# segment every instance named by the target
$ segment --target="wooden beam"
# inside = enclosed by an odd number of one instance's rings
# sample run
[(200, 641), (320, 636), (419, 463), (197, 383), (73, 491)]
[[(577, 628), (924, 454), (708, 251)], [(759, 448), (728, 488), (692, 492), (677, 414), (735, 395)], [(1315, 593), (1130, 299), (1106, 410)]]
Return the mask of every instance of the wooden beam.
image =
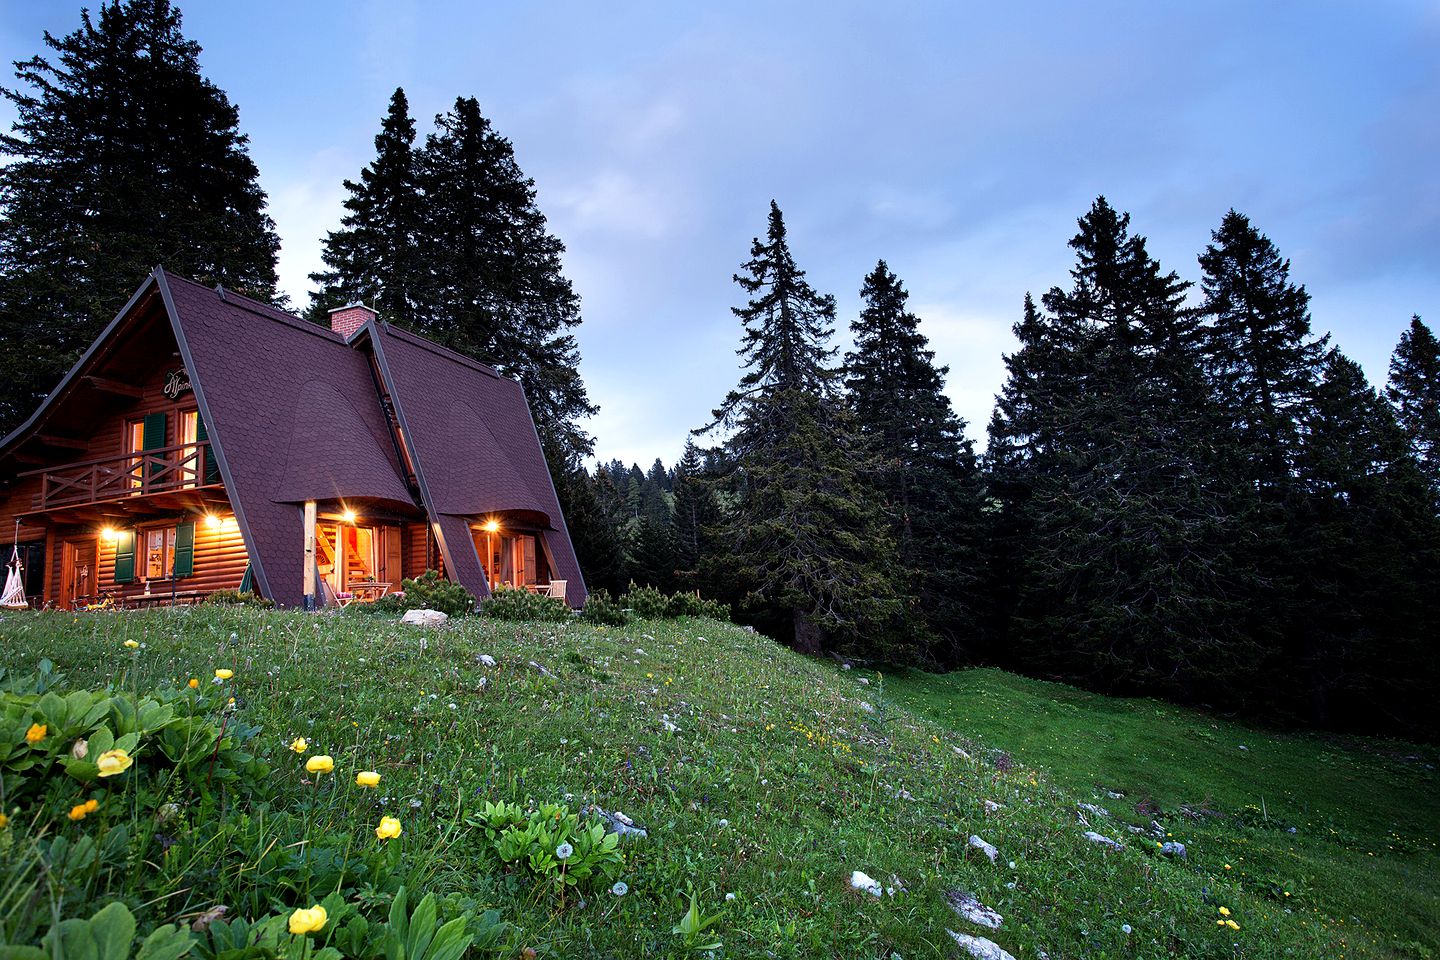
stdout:
[(86, 375), (82, 379), (86, 384), (98, 390), (115, 395), (135, 399), (142, 398), (144, 392), (142, 388), (111, 379), (92, 375)]
[(88, 448), (89, 442), (82, 439), (45, 434), (35, 434), (32, 439), (42, 444), (54, 447), (79, 450), (84, 450)]
[(303, 524), (304, 546), (303, 592), (305, 610), (316, 610), (316, 580), (315, 551), (316, 529), (316, 501), (305, 501), (303, 512)]

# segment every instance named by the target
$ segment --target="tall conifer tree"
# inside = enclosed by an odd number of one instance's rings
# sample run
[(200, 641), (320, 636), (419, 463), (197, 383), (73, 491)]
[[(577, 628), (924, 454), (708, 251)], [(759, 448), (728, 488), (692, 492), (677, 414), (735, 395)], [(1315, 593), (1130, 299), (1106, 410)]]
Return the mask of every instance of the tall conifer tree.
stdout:
[(1434, 488), (1440, 492), (1440, 343), (1419, 316), (1415, 315), (1397, 345), (1390, 364), (1386, 396), (1395, 409), (1397, 419), (1409, 440), (1412, 452)]
[(318, 287), (312, 298), (309, 316), (325, 324), (327, 311), (353, 303), (369, 304), (387, 321), (412, 329), (417, 326), (416, 302), (426, 284), (418, 241), (422, 201), (418, 188), (414, 146), (416, 131), (403, 88), (396, 88), (375, 141), (376, 157), (360, 172), (359, 181), (344, 180), (347, 196), (341, 228), (326, 235), (322, 257), (327, 269), (309, 277)]
[(1015, 602), (1015, 626), (1035, 662), (1096, 683), (1125, 687), (1144, 685), (1189, 697), (1245, 661), (1249, 652), (1225, 602), (1227, 514), (1223, 497), (1208, 484), (1207, 443), (1213, 425), (1199, 363), (1197, 318), (1182, 305), (1187, 285), (1150, 258), (1143, 238), (1129, 233), (1129, 220), (1100, 197), (1079, 223), (1071, 289), (1053, 288), (1044, 298), (1044, 314), (1027, 305), (1020, 353), (1010, 359), (1011, 377), (992, 425), (992, 459), (1001, 464), (1007, 530), (1021, 536), (1008, 560), (1021, 577)]
[(706, 566), (714, 577), (731, 577), (746, 594), (752, 606), (788, 621), (798, 650), (819, 653), (824, 643), (857, 639), (863, 626), (887, 621), (896, 610), (895, 593), (885, 564), (893, 550), (877, 508), (860, 479), (862, 448), (836, 393), (837, 373), (830, 365), (835, 306), (833, 297), (816, 293), (792, 258), (781, 210), (772, 201), (765, 239), (753, 240), (751, 256), (734, 278), (750, 299), (734, 311), (744, 327), (740, 354), (746, 373), (714, 413), (715, 420), (701, 431), (725, 429), (724, 448), (732, 467), (722, 479), (734, 499), (722, 521), (719, 551)]
[(961, 640), (973, 643), (978, 618), (974, 614), (980, 493), (973, 447), (943, 390), (947, 368), (937, 367), (917, 317), (907, 309), (909, 292), (882, 259), (865, 279), (860, 293), (865, 304), (852, 326), (856, 350), (846, 355), (846, 387), (860, 433), (877, 460), (873, 486), (888, 515), (890, 532), (907, 585), (906, 630), (923, 643), (927, 633), (946, 638), (943, 647), (926, 651), (927, 658), (953, 663)]
[(155, 265), (266, 300), (275, 298), (277, 239), (234, 104), (199, 71), (199, 45), (183, 36), (180, 12), (166, 0), (122, 0), (101, 5), (96, 19), (85, 11), (80, 28), (62, 38), (44, 37), (55, 59), (39, 56), (15, 64), (19, 86), (3, 92), (19, 114), (11, 133), (0, 137), (0, 221), (0, 433), (16, 424), (56, 382)]
[(510, 142), (495, 131), (474, 98), (461, 97), (449, 112), (439, 116), (417, 164), (424, 201), (417, 245), (430, 273), (424, 288), (417, 293), (416, 331), (442, 344), (492, 364), (523, 385), (549, 458), (555, 468), (577, 464), (594, 446), (579, 421), (595, 412), (578, 372), (579, 354), (572, 330), (581, 323), (579, 299), (561, 270), (562, 241), (550, 234), (537, 202), (534, 182), (523, 175)]

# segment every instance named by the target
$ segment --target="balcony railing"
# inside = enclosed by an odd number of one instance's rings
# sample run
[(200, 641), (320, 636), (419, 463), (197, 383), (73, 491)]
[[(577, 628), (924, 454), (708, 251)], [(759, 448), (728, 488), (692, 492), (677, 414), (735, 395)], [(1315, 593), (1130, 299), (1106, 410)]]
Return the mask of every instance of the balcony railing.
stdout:
[(67, 464), (23, 473), (21, 477), (41, 476), (41, 492), (33, 499), (32, 508), (38, 510), (121, 501), (138, 496), (218, 485), (206, 483), (208, 440), (149, 450), (119, 456)]

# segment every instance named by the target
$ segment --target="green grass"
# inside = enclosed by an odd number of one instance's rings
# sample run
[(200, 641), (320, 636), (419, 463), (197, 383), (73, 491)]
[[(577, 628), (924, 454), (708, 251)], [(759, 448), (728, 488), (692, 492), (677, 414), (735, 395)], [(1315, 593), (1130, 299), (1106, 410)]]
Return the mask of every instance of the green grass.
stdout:
[(1353, 956), (1430, 957), (1440, 943), (1440, 758), (1435, 750), (1398, 742), (1289, 734), (1262, 730), (1151, 700), (1113, 698), (987, 669), (936, 676), (916, 672), (890, 679), (887, 689), (897, 702), (941, 724), (1047, 771), (1055, 783), (1108, 808), (1116, 817), (1144, 825), (1158, 808), (1168, 830), (1188, 845), (1194, 867), (1218, 880), (1229, 880), (1263, 898), (1278, 890), (1286, 903), (1345, 933)]
[[(275, 803), (358, 850), (374, 845), (379, 816), (397, 814), (405, 824), (399, 868), (410, 888), (464, 896), (521, 928), (514, 942), (553, 957), (680, 956), (684, 945), (672, 929), (689, 908), (691, 890), (730, 957), (949, 957), (957, 954), (946, 929), (991, 937), (1019, 958), (1107, 957), (1268, 958), (1427, 956), (1421, 944), (1434, 944), (1434, 778), (1419, 764), (1364, 756), (1393, 746), (1281, 740), (1152, 704), (1101, 700), (991, 672), (894, 680), (801, 658), (762, 637), (709, 620), (649, 621), (611, 630), (580, 624), (507, 624), (476, 618), (430, 633), (378, 618), (199, 608), (126, 614), (33, 614), (0, 616), (0, 666), (27, 671), (48, 657), (80, 688), (108, 684), (142, 691), (231, 667), (237, 720), (261, 727), (256, 749), (275, 766)], [(558, 802), (623, 811), (651, 835), (624, 841), (626, 896), (601, 889), (563, 902), (488, 861), (464, 819), (486, 801)], [(144, 928), (190, 916), (246, 883), (270, 884), (274, 909), (308, 905), (313, 891), (275, 886), (262, 865), (234, 875), (223, 868), (171, 881), (163, 869), (134, 903)], [(1169, 829), (1192, 846), (1190, 861), (1163, 860), (1147, 839), (1092, 819), (1092, 827), (1127, 843), (1111, 853), (1083, 839), (1075, 803), (1094, 799), (1094, 783), (1157, 799)], [(1393, 917), (1359, 916), (1372, 902), (1337, 908), (1330, 885), (1340, 870), (1317, 871), (1318, 831), (1334, 828), (1347, 836), (1323, 842), (1350, 852), (1355, 888), (1385, 898)], [(322, 793), (299, 783), (300, 759), (286, 747), (298, 735), (335, 758), (337, 790)], [(1006, 918), (998, 932), (972, 927), (947, 908), (946, 892), (967, 889)], [(1243, 828), (1232, 823), (1284, 771), (1265, 807), (1301, 833), (1279, 836), (1262, 818)], [(851, 870), (903, 882), (903, 893), (878, 899), (849, 889)], [(337, 789), (362, 768), (383, 773), (380, 792)], [(1224, 817), (1191, 822), (1177, 805), (1206, 799)], [(972, 833), (1000, 848), (995, 865), (967, 845)], [(1214, 741), (1177, 756), (1163, 752), (1208, 730)], [(1401, 841), (1373, 832), (1407, 811)], [(1214, 925), (1221, 905), (1232, 911), (1238, 933)], [(1287, 843), (1306, 856), (1274, 868)], [(1371, 812), (1348, 811), (1351, 797), (1365, 797)], [(88, 825), (60, 822), (54, 829), (81, 833)]]

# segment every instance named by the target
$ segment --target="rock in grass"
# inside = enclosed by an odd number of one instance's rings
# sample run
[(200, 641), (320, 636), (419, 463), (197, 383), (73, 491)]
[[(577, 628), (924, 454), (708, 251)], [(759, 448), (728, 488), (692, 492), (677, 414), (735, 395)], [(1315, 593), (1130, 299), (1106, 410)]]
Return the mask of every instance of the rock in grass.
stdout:
[(477, 657), (479, 663), (486, 667), (497, 667), (497, 660), (492, 656), (487, 654), (482, 654)]
[(992, 800), (987, 799), (983, 801), (985, 811), (988, 814), (993, 814), (997, 812), (1001, 809), (1001, 804), (998, 803)]
[(402, 624), (424, 627), (438, 627), (448, 622), (448, 615), (440, 611), (428, 609), (416, 609), (405, 612), (401, 620)]
[(1187, 850), (1183, 843), (1172, 841), (1166, 841), (1159, 850), (1162, 855), (1177, 857), (1181, 859), (1188, 859)]
[(945, 895), (947, 903), (955, 913), (971, 923), (991, 929), (999, 929), (1004, 919), (998, 912), (982, 903), (971, 893), (959, 890), (950, 890)]
[(1082, 802), (1077, 805), (1082, 810), (1090, 813), (1093, 815), (1108, 818), (1110, 815), (1109, 811), (1105, 808), (1095, 804)]
[(882, 895), (882, 888), (880, 883), (862, 871), (856, 870), (851, 874), (850, 884), (853, 889), (869, 893), (878, 898)]
[(979, 835), (971, 835), (968, 842), (971, 847), (981, 851), (992, 863), (996, 862), (998, 855), (998, 850), (992, 845), (985, 841)]
[(1124, 845), (1119, 842), (1093, 831), (1085, 831), (1084, 835), (1086, 839), (1090, 841), (1114, 850), (1118, 850), (1123, 849)]
[(947, 930), (947, 932), (957, 944), (972, 957), (978, 960), (1017, 960), (1014, 956), (992, 941), (982, 938)]

